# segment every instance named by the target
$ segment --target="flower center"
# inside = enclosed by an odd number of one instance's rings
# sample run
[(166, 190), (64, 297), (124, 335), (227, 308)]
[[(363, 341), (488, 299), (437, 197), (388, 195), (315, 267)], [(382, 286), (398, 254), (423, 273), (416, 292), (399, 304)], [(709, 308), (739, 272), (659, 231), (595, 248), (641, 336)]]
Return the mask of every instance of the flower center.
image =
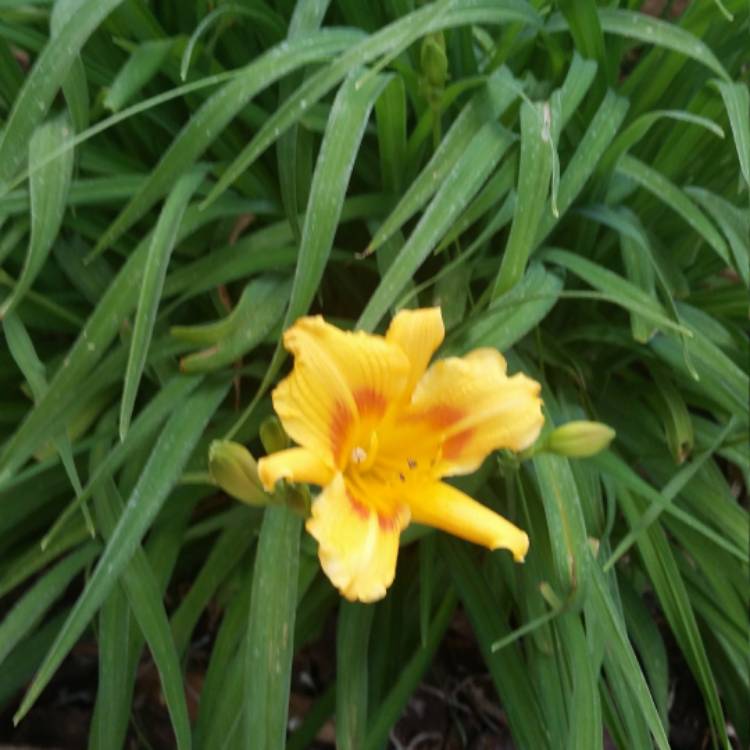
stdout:
[(379, 443), (377, 433), (373, 430), (369, 436), (366, 449), (362, 444), (358, 443), (352, 450), (350, 456), (350, 461), (353, 468), (360, 473), (364, 473), (370, 470), (376, 461)]

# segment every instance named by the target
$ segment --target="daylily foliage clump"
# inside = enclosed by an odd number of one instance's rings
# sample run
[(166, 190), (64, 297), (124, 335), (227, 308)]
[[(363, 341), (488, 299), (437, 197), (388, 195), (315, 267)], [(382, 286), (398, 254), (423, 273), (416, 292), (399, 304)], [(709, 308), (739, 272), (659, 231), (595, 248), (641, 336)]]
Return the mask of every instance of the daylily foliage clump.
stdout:
[(529, 543), (527, 535), (507, 520), (440, 479), (475, 471), (491, 451), (504, 448), (519, 452), (534, 443), (544, 422), (539, 384), (521, 373), (508, 377), (506, 361), (496, 349), (480, 348), (461, 358), (451, 357), (428, 364), (445, 336), (440, 308), (400, 311), (384, 336), (342, 331), (318, 317), (302, 317), (284, 335), (284, 345), (294, 356), (293, 372), (273, 391), (273, 405), (290, 437), (300, 445), (261, 459), (258, 469), (265, 488), (270, 491), (280, 478), (322, 486), (306, 528), (318, 542), (322, 569), (347, 599), (373, 601), (383, 597), (395, 574), (400, 532), (412, 521), (433, 526), (492, 549), (507, 548), (518, 562), (524, 559)]
[[(521, 750), (750, 747), (748, 433), (748, 291), (750, 287), (750, 5), (747, 1), (313, 0), (89, 0), (0, 0), (0, 717), (0, 743), (119, 749), (133, 745), (195, 750), (308, 747), (324, 725), (342, 750), (411, 746), (438, 729), (446, 745), (508, 744)], [(409, 710), (427, 680), (459, 709), (436, 725)], [(78, 722), (44, 722), (63, 692), (82, 689), (94, 700), (77, 701)], [(85, 675), (64, 667), (82, 649), (92, 663)], [(309, 684), (303, 677), (317, 653), (327, 665)], [(468, 688), (483, 671), (481, 712)]]

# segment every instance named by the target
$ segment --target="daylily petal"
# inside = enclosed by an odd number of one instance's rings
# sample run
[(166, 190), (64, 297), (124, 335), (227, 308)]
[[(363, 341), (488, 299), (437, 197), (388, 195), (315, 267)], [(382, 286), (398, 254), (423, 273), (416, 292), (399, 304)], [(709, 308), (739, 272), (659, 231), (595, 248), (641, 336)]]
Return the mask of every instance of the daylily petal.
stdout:
[(463, 358), (448, 358), (437, 362), (427, 371), (415, 389), (408, 415), (409, 419), (424, 423), (442, 437), (442, 446), (440, 460), (437, 470), (440, 475), (462, 474), (476, 470), (487, 455), (495, 449), (505, 448), (520, 452), (536, 440), (544, 421), (541, 409), (540, 384), (521, 373), (507, 377), (505, 359), (494, 349), (478, 349)]
[(301, 483), (310, 483), (323, 486), (329, 483), (334, 475), (333, 470), (328, 466), (313, 452), (305, 448), (292, 448), (271, 454), (259, 460), (258, 465), (258, 475), (265, 489), (271, 492), (277, 480), (284, 479)]
[(312, 515), (306, 525), (307, 531), (319, 542), (319, 558), (323, 569), (331, 581), (348, 600), (370, 602), (383, 597), (394, 578), (400, 532), (408, 522), (408, 509), (404, 506), (391, 517), (380, 515), (364, 499), (355, 497), (347, 486), (342, 475), (338, 473), (312, 504)]
[(284, 345), (295, 357), (293, 371), (273, 392), (274, 407), (287, 432), (294, 441), (312, 451), (333, 467), (342, 468), (346, 465), (363, 421), (372, 426), (382, 419), (393, 399), (403, 391), (409, 367), (407, 357), (400, 348), (381, 337), (359, 332), (346, 332), (327, 324), (320, 316), (300, 318), (284, 335)]
[(402, 310), (396, 314), (391, 323), (386, 334), (386, 340), (397, 344), (405, 353), (409, 359), (410, 369), (406, 392), (410, 394), (416, 384), (423, 375), (432, 356), (444, 339), (445, 331), (441, 311), (439, 307), (411, 310), (407, 309)]
[(406, 498), (410, 506), (412, 521), (437, 528), (492, 550), (502, 548), (510, 550), (515, 560), (522, 563), (528, 550), (529, 543), (528, 535), (501, 516), (452, 486), (442, 482), (435, 482), (416, 489)]

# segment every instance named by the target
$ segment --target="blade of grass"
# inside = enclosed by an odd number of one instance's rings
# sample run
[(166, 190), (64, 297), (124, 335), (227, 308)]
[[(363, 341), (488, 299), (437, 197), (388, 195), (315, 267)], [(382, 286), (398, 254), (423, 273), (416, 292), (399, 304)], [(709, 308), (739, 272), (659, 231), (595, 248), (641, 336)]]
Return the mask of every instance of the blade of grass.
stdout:
[(694, 335), (691, 330), (667, 317), (661, 305), (633, 284), (603, 266), (564, 250), (546, 247), (542, 254), (542, 259), (551, 261), (571, 271), (595, 288), (608, 295), (610, 300), (633, 312), (657, 323), (664, 328), (689, 336)]
[[(338, 92), (331, 111), (315, 169), (307, 208), (289, 306), (283, 324), (284, 329), (307, 311), (317, 291), (328, 261), (354, 163), (373, 106), (389, 79), (383, 76), (369, 76), (363, 79), (361, 70), (356, 69), (349, 76)], [(263, 393), (275, 376), (284, 358), (284, 352), (278, 347), (257, 393)], [(231, 434), (240, 428), (256, 405), (257, 396), (236, 423)]]
[[(86, 69), (80, 56), (78, 56), (72, 62), (69, 73), (62, 82), (62, 89), (74, 128), (79, 132), (85, 129), (89, 123), (90, 113), (90, 107)], [(57, 2), (53, 6), (50, 18), (50, 40), (60, 33), (72, 16), (71, 3)]]
[(689, 196), (697, 201), (722, 230), (729, 243), (734, 259), (734, 265), (746, 287), (750, 287), (750, 214), (737, 208), (733, 203), (710, 191), (694, 186), (689, 186), (684, 189)]
[[(283, 204), (296, 241), (300, 239), (300, 230), (298, 218), (300, 211), (300, 200), (308, 193), (312, 159), (310, 150), (304, 151), (299, 147), (302, 138), (309, 142), (310, 134), (295, 124), (278, 139), (276, 152), (279, 176), (279, 186)], [(297, 2), (286, 33), (287, 39), (298, 38), (318, 30), (328, 9), (331, 0), (321, 2)], [(288, 98), (302, 81), (302, 76), (298, 74), (286, 78), (279, 84), (279, 101), (282, 102)], [(302, 178), (305, 182), (304, 186), (299, 183)]]
[(647, 683), (630, 642), (624, 621), (619, 612), (608, 587), (605, 577), (598, 566), (592, 566), (592, 585), (589, 593), (590, 599), (589, 610), (596, 625), (605, 634), (607, 654), (622, 675), (628, 690), (636, 700), (641, 715), (645, 720), (658, 748), (662, 750), (669, 750), (669, 742)]
[[(39, 400), (47, 389), (45, 367), (39, 359), (30, 336), (19, 317), (14, 313), (10, 313), (3, 321), (3, 329), (9, 351), (21, 370), (28, 383), (35, 401)], [(80, 480), (73, 456), (70, 439), (66, 431), (52, 439), (75, 493), (79, 495), (82, 489)], [(93, 537), (94, 531), (88, 512), (84, 505), (83, 510), (85, 520)]]

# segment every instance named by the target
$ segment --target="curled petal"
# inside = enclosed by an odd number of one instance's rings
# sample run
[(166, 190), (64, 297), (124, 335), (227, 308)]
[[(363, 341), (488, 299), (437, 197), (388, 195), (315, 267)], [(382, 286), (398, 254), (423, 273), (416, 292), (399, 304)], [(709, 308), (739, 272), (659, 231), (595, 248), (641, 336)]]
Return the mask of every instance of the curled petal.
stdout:
[(281, 479), (286, 479), (294, 482), (315, 484), (323, 486), (329, 483), (333, 477), (333, 471), (313, 452), (304, 448), (293, 448), (286, 450), (280, 451), (260, 459), (258, 463), (258, 475), (266, 491), (272, 491), (275, 484)]
[(284, 346), (295, 356), (293, 371), (273, 392), (274, 407), (287, 432), (294, 441), (311, 450), (332, 467), (344, 468), (360, 433), (366, 432), (384, 416), (391, 401), (403, 391), (409, 366), (406, 356), (400, 348), (381, 337), (359, 332), (347, 332), (325, 323), (321, 316), (300, 318), (284, 335)]
[(439, 434), (442, 442), (438, 473), (442, 475), (462, 474), (476, 470), (489, 453), (501, 447), (519, 452), (530, 446), (538, 436), (544, 421), (541, 409), (540, 384), (521, 373), (507, 377), (505, 359), (494, 349), (478, 349), (463, 358), (449, 358), (437, 362), (428, 370), (416, 387), (409, 410), (408, 418)]
[(527, 534), (501, 516), (450, 485), (442, 482), (435, 482), (430, 485), (424, 485), (408, 497), (412, 521), (437, 528), (492, 550), (503, 548), (510, 550), (516, 562), (522, 562), (528, 550), (529, 542)]
[(412, 310), (408, 309), (401, 310), (393, 319), (386, 334), (386, 340), (396, 344), (403, 350), (409, 359), (410, 368), (406, 391), (409, 395), (416, 384), (423, 375), (432, 356), (444, 339), (445, 331), (441, 311), (439, 307)]
[(394, 579), (400, 532), (408, 522), (408, 510), (404, 507), (392, 516), (381, 515), (363, 499), (355, 497), (347, 486), (342, 475), (338, 473), (313, 503), (311, 517), (307, 522), (306, 529), (319, 542), (319, 558), (323, 569), (331, 581), (348, 600), (370, 602), (383, 597)]

